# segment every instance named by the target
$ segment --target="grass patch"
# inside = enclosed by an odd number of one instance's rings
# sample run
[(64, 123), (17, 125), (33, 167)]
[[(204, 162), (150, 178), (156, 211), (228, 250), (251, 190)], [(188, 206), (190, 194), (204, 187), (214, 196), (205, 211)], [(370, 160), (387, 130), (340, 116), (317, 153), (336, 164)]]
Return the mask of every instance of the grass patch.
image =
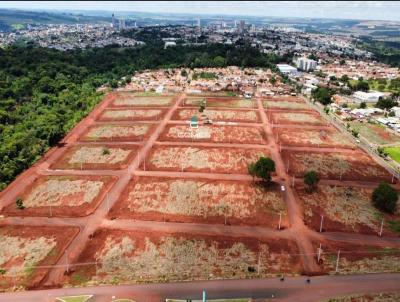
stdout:
[(384, 149), (392, 159), (399, 163), (400, 163), (400, 147), (387, 147)]
[(73, 282), (79, 284), (85, 283), (90, 280), (89, 279), (83, 275), (82, 275), (78, 273), (76, 275), (75, 273), (72, 277)]
[(391, 231), (398, 233), (400, 233), (400, 221), (398, 220), (390, 220), (392, 221), (388, 221), (388, 225), (389, 225)]
[(85, 302), (89, 300), (93, 295), (82, 295), (80, 296), (72, 296), (62, 297), (56, 298), (56, 301), (65, 302)]

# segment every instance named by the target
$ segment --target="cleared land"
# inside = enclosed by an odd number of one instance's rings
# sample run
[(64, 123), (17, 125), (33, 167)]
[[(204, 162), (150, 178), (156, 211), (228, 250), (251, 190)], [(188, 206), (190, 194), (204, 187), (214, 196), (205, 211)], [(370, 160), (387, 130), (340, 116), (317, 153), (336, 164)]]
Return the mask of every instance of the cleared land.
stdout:
[[(375, 234), (379, 233), (382, 217), (386, 222), (391, 221), (400, 221), (400, 208), (395, 215), (385, 215), (374, 207), (371, 200), (373, 190), (364, 188), (319, 185), (316, 191), (312, 193), (308, 193), (303, 186), (297, 186), (296, 191), (303, 205), (305, 221), (308, 226), (315, 230), (319, 230), (320, 226), (321, 214), (324, 218), (323, 229), (329, 231), (353, 232), (371, 234)], [(385, 225), (384, 234), (387, 235), (391, 232), (390, 225)]]
[(184, 141), (188, 142), (195, 141), (205, 141), (219, 143), (238, 143), (261, 144), (266, 144), (266, 136), (262, 128), (258, 127), (228, 126), (208, 126), (202, 125), (195, 129), (192, 128), (188, 125), (168, 125), (160, 138), (161, 141)]
[(298, 146), (302, 147), (304, 146), (317, 147), (326, 147), (349, 148), (355, 148), (354, 144), (345, 136), (338, 131), (334, 129), (330, 130), (308, 129), (295, 129), (275, 128), (274, 132), (278, 135), (279, 141), (282, 145), (294, 146)]
[(48, 270), (47, 268), (35, 268), (35, 266), (42, 266), (55, 264), (69, 242), (78, 232), (78, 228), (68, 227), (59, 228), (53, 227), (12, 226), (8, 226), (0, 225), (0, 267), (5, 273), (1, 275), (0, 282), (0, 289), (10, 289), (14, 284), (14, 279), (17, 287), (29, 288), (38, 286), (46, 275)]
[(143, 139), (149, 135), (150, 131), (154, 125), (150, 124), (139, 124), (126, 125), (105, 125), (91, 126), (81, 139), (81, 141), (139, 141)]
[(105, 146), (89, 145), (77, 145), (68, 149), (56, 163), (52, 165), (52, 169), (94, 169), (92, 170), (101, 169), (124, 169), (136, 154), (137, 146), (126, 146), (122, 145), (118, 146), (114, 145), (110, 146), (104, 145)]
[(183, 106), (194, 106), (199, 107), (203, 100), (206, 100), (206, 107), (218, 107), (239, 108), (257, 108), (257, 104), (256, 104), (255, 100), (247, 99), (243, 99), (232, 97), (205, 97), (207, 98), (201, 97), (189, 97), (183, 101)]
[(305, 173), (310, 170), (314, 170), (319, 174), (321, 178), (349, 180), (378, 181), (391, 181), (392, 177), (387, 171), (366, 154), (360, 151), (350, 151), (345, 153), (333, 152), (315, 152), (311, 151), (307, 152), (283, 150), (282, 155), (286, 169), (289, 167), (289, 174), (294, 175), (297, 177), (303, 177)]
[(400, 143), (400, 136), (392, 133), (386, 130), (384, 126), (377, 124), (370, 123), (357, 121), (348, 122), (353, 130), (354, 129), (358, 131), (360, 135), (367, 139), (371, 143), (380, 145), (385, 144), (389, 144)]
[[(378, 273), (389, 273), (400, 272), (400, 249), (388, 248), (373, 246), (361, 245), (329, 241), (324, 241), (322, 244), (322, 249), (320, 265), (322, 270), (324, 273), (333, 274), (335, 273), (337, 258), (337, 254), (339, 250), (341, 251), (339, 259), (339, 274), (353, 274)], [(315, 242), (314, 246), (316, 252), (319, 247), (319, 243)]]
[(196, 109), (178, 109), (176, 113), (173, 115), (173, 119), (178, 120), (190, 120), (193, 116), (197, 116), (199, 119), (201, 116), (205, 116), (209, 118), (214, 121), (242, 122), (259, 122), (260, 120), (257, 111), (251, 110), (236, 110), (238, 111), (227, 109), (217, 109), (219, 110), (211, 109), (206, 109), (201, 113)]
[(296, 245), (292, 242), (280, 239), (272, 239), (264, 242), (254, 239), (205, 236), (196, 236), (185, 234), (179, 234), (128, 232), (117, 230), (99, 229), (82, 254), (79, 262), (97, 262), (97, 269), (94, 265), (89, 268), (77, 267), (68, 281), (74, 284), (97, 284), (150, 282), (162, 282), (178, 280), (198, 280), (222, 278), (240, 278), (263, 277), (283, 273), (298, 273), (301, 269), (298, 256), (290, 256), (289, 253), (297, 253)]
[(285, 99), (277, 100), (279, 99), (275, 100), (263, 100), (263, 107), (267, 109), (275, 109), (296, 110), (310, 110), (311, 108), (308, 104), (303, 101), (289, 101)]
[(112, 104), (112, 106), (117, 107), (132, 106), (143, 107), (150, 106), (148, 107), (164, 106), (168, 106), (172, 104), (173, 97), (144, 97), (128, 95), (118, 95)]
[(158, 120), (162, 118), (165, 114), (165, 110), (161, 109), (106, 109), (100, 116), (98, 120), (101, 121), (139, 121)]
[(318, 113), (312, 112), (300, 112), (292, 111), (294, 112), (280, 111), (272, 111), (267, 113), (269, 120), (276, 124), (286, 124), (309, 125), (313, 125), (315, 126), (326, 125), (326, 123), (321, 117)]
[(156, 146), (151, 150), (150, 154), (146, 160), (146, 169), (151, 170), (178, 171), (184, 170), (185, 171), (211, 172), (216, 173), (236, 173), (247, 174), (247, 167), (249, 163), (256, 162), (260, 156), (268, 156), (270, 152), (266, 149), (250, 149), (228, 148), (178, 146)]
[(25, 209), (21, 210), (17, 208), (14, 199), (1, 213), (8, 216), (43, 216), (70, 217), (85, 216), (92, 213), (116, 179), (106, 176), (41, 176), (25, 189), (18, 197), (22, 199)]
[(322, 301), (324, 302), (354, 302), (358, 301), (363, 302), (393, 302), (400, 301), (400, 292), (383, 292), (385, 293), (363, 294), (358, 294), (350, 295), (339, 297), (331, 298), (327, 300)]
[(224, 224), (226, 219), (227, 224), (265, 225), (274, 228), (278, 227), (279, 213), (282, 213), (282, 226), (286, 225), (286, 207), (277, 184), (267, 187), (252, 182), (236, 181), (223, 181), (191, 179), (136, 177), (129, 185), (114, 208), (110, 212), (109, 216), (119, 218), (161, 221), (212, 223)]

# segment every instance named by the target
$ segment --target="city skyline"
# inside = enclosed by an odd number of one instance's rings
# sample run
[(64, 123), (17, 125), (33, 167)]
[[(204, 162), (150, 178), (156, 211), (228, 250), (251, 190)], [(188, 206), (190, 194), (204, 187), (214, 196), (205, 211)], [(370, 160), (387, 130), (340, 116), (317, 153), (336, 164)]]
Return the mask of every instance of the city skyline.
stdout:
[(215, 1), (145, 1), (97, 1), (93, 2), (79, 1), (62, 1), (58, 2), (46, 1), (4, 1), (0, 3), (0, 8), (19, 9), (76, 10), (101, 10), (110, 11), (168, 13), (179, 13), (183, 14), (188, 13), (230, 15), (245, 15), (250, 16), (316, 18), (354, 19), (375, 20), (400, 21), (400, 2), (392, 1), (379, 2), (377, 1), (349, 1), (345, 2), (337, 1), (276, 1), (226, 1), (222, 3)]

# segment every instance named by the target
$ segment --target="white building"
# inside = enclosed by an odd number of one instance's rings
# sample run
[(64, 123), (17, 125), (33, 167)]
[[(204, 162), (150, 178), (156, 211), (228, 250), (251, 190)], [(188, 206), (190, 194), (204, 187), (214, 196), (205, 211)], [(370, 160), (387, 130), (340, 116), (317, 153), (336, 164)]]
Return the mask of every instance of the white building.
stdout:
[(315, 70), (317, 66), (317, 62), (314, 60), (303, 57), (296, 59), (296, 65), (300, 70), (309, 71)]
[(366, 92), (360, 91), (356, 91), (353, 95), (354, 98), (357, 103), (365, 102), (366, 103), (373, 103), (377, 102), (380, 98), (384, 96), (384, 93), (379, 92), (375, 91)]
[(294, 67), (287, 64), (277, 64), (278, 69), (284, 74), (291, 75), (297, 75), (298, 73), (297, 68)]
[(176, 46), (176, 42), (168, 41), (166, 43), (165, 41), (164, 49), (168, 48), (166, 47)]

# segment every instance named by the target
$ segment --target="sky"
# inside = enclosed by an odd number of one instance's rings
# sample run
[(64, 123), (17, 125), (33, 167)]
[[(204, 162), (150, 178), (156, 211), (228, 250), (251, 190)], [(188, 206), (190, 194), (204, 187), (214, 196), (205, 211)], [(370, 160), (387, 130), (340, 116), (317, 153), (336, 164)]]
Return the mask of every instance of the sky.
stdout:
[(108, 1), (0, 1), (0, 8), (39, 9), (80, 10), (97, 10), (126, 11), (168, 13), (220, 14), (235, 15), (264, 16), (289, 17), (318, 18), (362, 19), (377, 20), (387, 20), (400, 21), (400, 2), (394, 1), (222, 1)]

